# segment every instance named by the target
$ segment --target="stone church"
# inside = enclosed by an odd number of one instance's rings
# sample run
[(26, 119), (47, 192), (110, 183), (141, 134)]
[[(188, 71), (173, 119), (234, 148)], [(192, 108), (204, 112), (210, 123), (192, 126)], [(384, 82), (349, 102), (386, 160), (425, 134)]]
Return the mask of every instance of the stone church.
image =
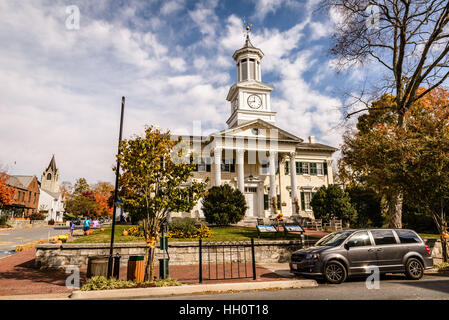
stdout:
[(56, 165), (55, 158), (54, 154), (46, 170), (42, 174), (39, 188), (40, 190), (40, 194), (38, 207), (39, 211), (46, 213), (46, 222), (52, 219), (56, 222), (63, 222), (64, 205), (59, 183), (59, 171)]
[[(228, 129), (205, 136), (182, 136), (183, 140), (188, 140), (197, 163), (193, 178), (199, 181), (209, 178), (208, 188), (226, 183), (240, 190), (245, 196), (248, 208), (244, 221), (254, 221), (258, 218), (267, 218), (276, 216), (280, 211), (286, 218), (295, 215), (299, 217), (314, 217), (310, 203), (312, 196), (321, 186), (333, 184), (332, 155), (337, 149), (333, 147), (316, 142), (313, 135), (306, 141), (276, 126), (276, 112), (272, 110), (270, 95), (274, 87), (262, 82), (261, 62), (264, 56), (262, 50), (253, 46), (248, 34), (244, 46), (232, 54), (236, 64), (237, 82), (231, 86), (226, 98), (230, 107), (230, 115), (226, 122)], [(199, 218), (203, 217), (200, 201), (191, 213), (184, 213), (183, 215)]]

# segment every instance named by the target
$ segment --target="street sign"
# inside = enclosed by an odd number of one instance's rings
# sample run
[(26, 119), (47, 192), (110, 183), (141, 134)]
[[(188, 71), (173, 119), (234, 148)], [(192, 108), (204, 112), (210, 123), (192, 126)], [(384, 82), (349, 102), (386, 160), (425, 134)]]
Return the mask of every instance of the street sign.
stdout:
[(277, 229), (273, 226), (270, 225), (266, 226), (261, 225), (257, 226), (258, 231), (262, 233), (269, 233), (273, 232), (273, 233), (277, 232)]
[(287, 232), (304, 232), (304, 229), (299, 225), (285, 225), (283, 226)]

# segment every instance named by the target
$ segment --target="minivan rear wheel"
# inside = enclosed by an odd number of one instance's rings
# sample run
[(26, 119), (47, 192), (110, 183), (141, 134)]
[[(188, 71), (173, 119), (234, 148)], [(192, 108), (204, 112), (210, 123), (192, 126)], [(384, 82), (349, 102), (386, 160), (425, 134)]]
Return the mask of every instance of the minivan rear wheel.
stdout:
[(414, 280), (418, 280), (422, 278), (424, 273), (424, 268), (422, 262), (415, 258), (410, 258), (409, 260), (408, 258), (406, 265), (405, 274), (408, 279)]
[(340, 262), (336, 261), (331, 261), (326, 264), (324, 272), (325, 279), (330, 283), (335, 284), (339, 284), (345, 281), (347, 277), (347, 275), (346, 268)]

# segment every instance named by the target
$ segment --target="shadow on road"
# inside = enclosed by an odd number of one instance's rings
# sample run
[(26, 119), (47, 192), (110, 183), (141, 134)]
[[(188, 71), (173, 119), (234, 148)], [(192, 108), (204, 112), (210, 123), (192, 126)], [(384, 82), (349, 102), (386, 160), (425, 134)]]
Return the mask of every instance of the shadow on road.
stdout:
[(449, 294), (449, 277), (446, 273), (446, 275), (442, 274), (432, 274), (433, 277), (440, 277), (443, 279), (433, 280), (426, 280), (426, 278), (425, 277), (420, 280), (414, 281), (415, 280), (403, 281), (402, 280), (401, 284), (404, 285), (423, 289), (436, 291), (441, 292), (447, 294)]

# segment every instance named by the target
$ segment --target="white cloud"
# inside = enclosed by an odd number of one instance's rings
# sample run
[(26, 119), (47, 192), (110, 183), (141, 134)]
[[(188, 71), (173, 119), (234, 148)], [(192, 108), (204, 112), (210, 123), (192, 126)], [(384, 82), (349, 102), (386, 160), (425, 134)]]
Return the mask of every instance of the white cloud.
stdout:
[(164, 2), (160, 10), (161, 14), (164, 15), (169, 15), (179, 11), (183, 9), (185, 5), (185, 1), (183, 0), (172, 0), (174, 1), (170, 1)]
[(311, 39), (313, 40), (317, 40), (321, 38), (329, 36), (331, 32), (332, 28), (331, 24), (329, 23), (322, 23), (317, 21), (315, 22), (311, 22), (310, 25), (312, 32)]
[(215, 9), (218, 4), (217, 0), (212, 1), (206, 1), (200, 2), (196, 4), (195, 9), (188, 12), (191, 19), (193, 20), (200, 32), (203, 36), (203, 45), (207, 46), (211, 46), (215, 44), (215, 39), (216, 33), (219, 27), (219, 19), (215, 12)]
[(254, 15), (255, 18), (261, 21), (265, 18), (267, 14), (276, 12), (276, 10), (280, 8), (286, 1), (282, 0), (258, 0), (254, 2), (256, 3), (255, 10), (256, 13)]
[[(0, 144), (2, 148), (0, 164), (18, 163), (12, 173), (40, 175), (54, 152), (64, 180), (72, 180), (84, 175), (90, 183), (99, 180), (113, 180), (112, 167), (117, 146), (119, 115), (121, 96), (126, 95), (124, 137), (143, 132), (144, 125), (156, 124), (175, 133), (192, 132), (193, 121), (201, 121), (204, 131), (222, 130), (230, 113), (230, 105), (225, 99), (230, 86), (235, 80), (235, 65), (231, 55), (244, 44), (242, 20), (235, 15), (219, 18), (216, 12), (218, 1), (197, 3), (191, 11), (181, 8), (183, 1), (174, 3), (164, 2), (159, 11), (161, 15), (142, 18), (139, 14), (143, 5), (140, 1), (124, 11), (124, 17), (117, 16), (107, 20), (100, 18), (104, 12), (115, 12), (109, 7), (115, 3), (104, 0), (96, 2), (80, 1), (83, 6), (80, 31), (65, 30), (65, 5), (43, 0), (24, 2), (0, 1), (0, 83), (0, 115)], [(311, 2), (307, 2), (306, 18), (286, 30), (259, 27), (251, 36), (252, 43), (263, 50), (265, 57), (262, 61), (262, 77), (270, 75), (276, 79), (272, 102), (279, 126), (304, 138), (313, 133), (322, 142), (335, 145), (339, 140), (332, 128), (340, 113), (333, 109), (341, 102), (314, 88), (315, 83), (307, 83), (304, 74), (317, 67), (316, 53), (319, 48), (312, 45), (306, 50), (298, 51), (299, 44), (307, 38), (306, 33), (311, 22), (310, 13)], [(171, 29), (164, 16), (179, 13), (184, 10), (185, 30), (195, 30), (201, 37), (186, 44), (172, 43), (169, 34), (180, 31)], [(267, 3), (266, 12), (272, 12)]]

